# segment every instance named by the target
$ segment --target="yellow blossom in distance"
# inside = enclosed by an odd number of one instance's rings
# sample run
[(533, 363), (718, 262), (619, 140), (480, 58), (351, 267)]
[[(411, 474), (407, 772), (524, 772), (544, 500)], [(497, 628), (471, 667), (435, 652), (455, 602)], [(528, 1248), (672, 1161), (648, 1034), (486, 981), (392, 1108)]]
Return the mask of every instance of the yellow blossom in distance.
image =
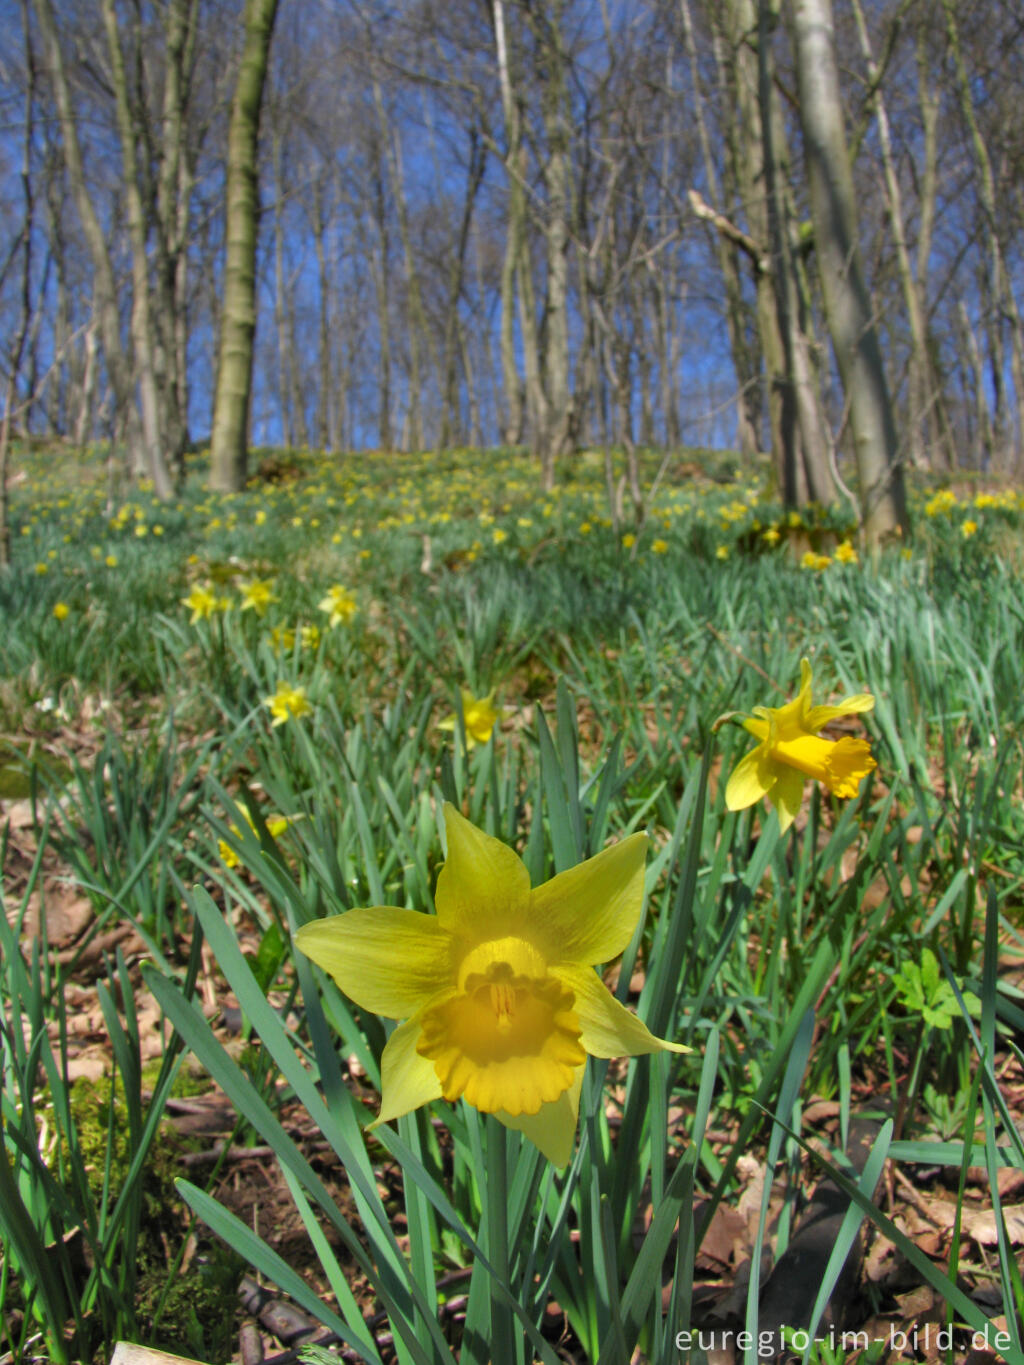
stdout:
[(876, 767), (867, 740), (848, 736), (835, 741), (820, 736), (821, 728), (838, 718), (870, 711), (874, 706), (874, 697), (868, 693), (853, 695), (834, 705), (811, 705), (812, 670), (808, 659), (801, 660), (801, 686), (797, 697), (779, 708), (756, 707), (751, 715), (742, 719), (742, 724), (760, 743), (743, 758), (731, 774), (726, 789), (726, 807), (733, 811), (745, 809), (767, 796), (777, 811), (781, 832), (787, 831), (799, 810), (806, 778), (820, 781), (834, 795), (844, 798), (856, 797), (861, 780)]
[[(237, 854), (225, 840), (219, 839), (218, 844), (218, 849), (221, 860), (227, 868), (233, 868), (239, 865), (239, 859)], [(278, 816), (270, 818), (266, 822), (267, 831), (271, 838), (276, 840), (283, 831), (288, 828), (289, 822), (287, 818)], [(237, 809), (251, 830), (256, 834), (256, 828), (248, 809), (242, 802), (236, 802)], [(232, 822), (228, 827), (235, 836), (241, 839), (242, 835), (241, 828)]]
[(189, 623), (195, 625), (199, 620), (211, 617), (214, 613), (223, 608), (224, 602), (216, 596), (211, 587), (197, 584), (193, 586), (188, 595), (181, 602), (193, 612)]
[(242, 598), (241, 603), (241, 610), (254, 610), (258, 616), (263, 616), (270, 604), (278, 600), (272, 589), (271, 581), (256, 578), (241, 585)]
[(630, 941), (642, 909), (647, 836), (637, 833), (533, 890), (526, 869), (515, 851), (473, 826), (450, 804), (444, 805), (448, 857), (437, 880), (435, 916), (395, 907), (356, 909), (302, 926), (295, 935), (296, 946), (327, 972), (362, 1009), (404, 1021), (392, 1032), (381, 1059), (382, 1097), (377, 1123), (388, 1122), (436, 1099), (464, 1100), (530, 1139), (551, 1162), (564, 1167), (572, 1155), (585, 1059), (688, 1049), (656, 1037), (612, 995), (592, 967), (616, 958)]
[(961, 534), (964, 539), (969, 538), (978, 532), (978, 523), (971, 519), (966, 519), (961, 526)]
[(307, 697), (304, 686), (294, 686), (281, 682), (274, 695), (265, 699), (264, 704), (269, 707), (274, 719), (272, 723), (273, 727), (279, 726), (293, 718), (298, 718), (312, 713), (313, 708)]
[(842, 564), (854, 564), (858, 562), (858, 554), (851, 542), (847, 539), (840, 543), (833, 554), (836, 561)]
[(832, 562), (829, 556), (821, 554), (809, 549), (803, 553), (800, 563), (802, 568), (820, 572), (828, 568)]
[[(493, 705), (493, 691), (480, 698), (474, 698), (473, 693), (466, 689), (460, 689), (461, 695), (463, 719), (467, 748), (471, 749), (478, 744), (486, 744), (500, 715)], [(457, 717), (453, 714), (440, 722), (438, 728), (454, 732), (457, 727)]]
[(59, 621), (63, 622), (70, 615), (70, 610), (69, 605), (62, 601), (58, 601), (54, 606), (52, 610), (52, 615)]
[(333, 627), (340, 623), (350, 623), (357, 610), (357, 602), (355, 596), (347, 589), (340, 585), (333, 585), (328, 589), (326, 594), (319, 604), (319, 609), (329, 614), (329, 626)]

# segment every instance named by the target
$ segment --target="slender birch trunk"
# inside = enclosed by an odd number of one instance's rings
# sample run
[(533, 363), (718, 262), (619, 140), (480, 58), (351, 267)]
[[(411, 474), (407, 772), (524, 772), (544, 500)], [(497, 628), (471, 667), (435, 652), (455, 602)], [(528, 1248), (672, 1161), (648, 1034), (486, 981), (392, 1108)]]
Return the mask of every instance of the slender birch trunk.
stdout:
[(485, 167), (485, 153), (476, 128), (470, 130), (469, 162), (466, 189), (459, 231), (449, 273), (443, 354), (444, 358), (444, 382), (441, 423), (438, 446), (442, 451), (449, 445), (456, 415), (459, 326), (459, 307), (465, 273), (465, 260), (476, 197), (483, 179)]
[(278, 0), (246, 0), (244, 19), (245, 41), (232, 105), (228, 148), (225, 231), (227, 246), (211, 448), (211, 487), (229, 493), (245, 487), (256, 316), (255, 276), (258, 212), (258, 172), (257, 161), (260, 109)]
[(277, 345), (277, 381), (279, 416), (282, 445), (289, 450), (293, 444), (287, 366), (288, 344), (285, 319), (285, 288), (283, 258), (284, 246), (283, 212), (284, 202), (281, 162), (281, 135), (278, 121), (275, 117), (271, 138), (272, 148), (271, 157), (274, 179), (274, 317)]
[(804, 138), (816, 248), (826, 315), (847, 402), (859, 477), (862, 521), (868, 543), (874, 545), (909, 530), (898, 442), (878, 339), (860, 258), (854, 190), (844, 129), (830, 0), (792, 0), (793, 28), (799, 91), (799, 112)]
[[(798, 506), (813, 500), (827, 505), (837, 496), (830, 460), (831, 443), (821, 408), (819, 383), (812, 352), (810, 312), (796, 246), (798, 230), (792, 196), (789, 150), (776, 86), (772, 42), (777, 17), (769, 0), (759, 0), (757, 15), (757, 102), (767, 233), (771, 254), (771, 301), (758, 299), (764, 316), (766, 352), (774, 354), (778, 391), (775, 418), (781, 446), (776, 453), (785, 503)], [(749, 62), (746, 44), (740, 50), (742, 60)], [(756, 183), (748, 186), (751, 197), (759, 191)], [(748, 80), (741, 80), (740, 90), (747, 88)]]
[(114, 0), (102, 0), (102, 10), (113, 82), (122, 155), (122, 176), (127, 212), (132, 263), (132, 298), (131, 323), (136, 381), (139, 394), (146, 461), (157, 496), (167, 501), (175, 491), (164, 453), (165, 423), (163, 419), (161, 385), (157, 371), (159, 346), (151, 302), (147, 243), (148, 231), (139, 185), (137, 134), (129, 102), (128, 81)]
[(377, 306), (379, 342), (378, 391), (379, 397), (379, 441), (382, 449), (391, 451), (393, 444), (391, 414), (391, 380), (389, 260), (390, 243), (382, 157), (379, 147), (373, 168), (373, 199), (378, 248), (377, 258), (373, 265), (374, 282)]
[(330, 313), (329, 289), (325, 240), (327, 216), (325, 211), (322, 178), (315, 173), (311, 178), (313, 238), (317, 264), (318, 296), (318, 353), (319, 389), (316, 413), (317, 444), (321, 451), (333, 449), (332, 432)]
[(516, 357), (515, 335), (516, 283), (526, 229), (526, 193), (523, 178), (521, 110), (512, 90), (503, 0), (492, 0), (492, 17), (506, 145), (504, 160), (508, 189), (505, 248), (501, 273), (500, 353), (505, 413), (503, 436), (507, 445), (518, 445), (523, 438), (524, 414), (522, 387)]
[(543, 490), (550, 493), (554, 486), (556, 460), (573, 446), (569, 377), (568, 274), (569, 226), (569, 131), (566, 105), (565, 64), (561, 30), (561, 5), (559, 0), (549, 22), (545, 24), (547, 69), (542, 105), (548, 155), (542, 172), (547, 198), (544, 226), (547, 270), (547, 291), (545, 307), (544, 383), (547, 413), (540, 435), (540, 451)]

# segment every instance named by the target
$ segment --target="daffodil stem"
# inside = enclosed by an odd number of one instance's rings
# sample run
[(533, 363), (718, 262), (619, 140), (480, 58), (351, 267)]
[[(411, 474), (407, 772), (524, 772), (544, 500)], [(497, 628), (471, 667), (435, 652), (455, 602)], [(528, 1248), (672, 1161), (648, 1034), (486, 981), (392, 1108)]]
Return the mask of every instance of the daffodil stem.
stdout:
[(487, 1152), (487, 1195), (486, 1208), (487, 1252), (494, 1274), (491, 1290), (491, 1365), (514, 1365), (516, 1354), (514, 1347), (512, 1313), (508, 1303), (498, 1291), (501, 1284), (510, 1294), (509, 1272), (507, 1158), (507, 1130), (497, 1119), (488, 1115)]

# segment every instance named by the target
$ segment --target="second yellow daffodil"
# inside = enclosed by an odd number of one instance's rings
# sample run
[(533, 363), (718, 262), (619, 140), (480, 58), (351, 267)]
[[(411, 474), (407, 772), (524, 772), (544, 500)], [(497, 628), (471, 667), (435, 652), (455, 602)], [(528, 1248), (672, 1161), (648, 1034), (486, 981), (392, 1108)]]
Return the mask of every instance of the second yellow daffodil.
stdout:
[[(490, 738), (494, 727), (499, 717), (499, 713), (493, 704), (494, 691), (481, 698), (475, 698), (469, 690), (461, 689), (462, 714), (467, 748), (472, 749), (478, 744), (485, 744)], [(455, 731), (458, 719), (453, 715), (438, 723), (441, 730)]]
[(844, 798), (856, 797), (861, 781), (876, 767), (867, 741), (850, 735), (834, 741), (818, 733), (835, 719), (872, 710), (875, 698), (869, 693), (854, 694), (835, 705), (811, 705), (812, 669), (807, 658), (801, 661), (801, 687), (796, 699), (778, 708), (758, 707), (741, 723), (760, 743), (737, 764), (726, 786), (726, 803), (728, 810), (743, 810), (767, 796), (777, 811), (782, 832), (790, 827), (801, 805), (804, 783), (808, 777), (822, 783), (832, 794)]
[(264, 703), (270, 710), (273, 718), (272, 727), (278, 727), (293, 718), (300, 718), (312, 713), (313, 708), (307, 696), (305, 687), (301, 685), (293, 686), (282, 681), (273, 696), (264, 699)]

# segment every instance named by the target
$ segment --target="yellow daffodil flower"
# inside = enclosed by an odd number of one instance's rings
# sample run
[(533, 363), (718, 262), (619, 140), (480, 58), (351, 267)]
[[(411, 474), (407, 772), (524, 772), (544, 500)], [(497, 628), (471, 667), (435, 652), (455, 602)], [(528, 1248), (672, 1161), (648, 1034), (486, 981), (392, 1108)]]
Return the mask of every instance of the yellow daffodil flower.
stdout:
[(242, 596), (241, 605), (241, 611), (252, 609), (259, 616), (263, 616), (270, 604), (278, 600), (272, 589), (271, 581), (259, 579), (253, 579), (241, 585)]
[[(493, 691), (484, 697), (477, 699), (467, 689), (461, 689), (462, 709), (467, 748), (471, 749), (478, 744), (485, 744), (490, 738), (495, 724), (500, 716), (493, 704)], [(457, 717), (452, 715), (439, 723), (439, 729), (454, 731), (457, 725)]]
[[(218, 850), (222, 861), (227, 868), (233, 868), (239, 865), (239, 859), (237, 854), (225, 840), (218, 840)], [(290, 824), (287, 818), (278, 816), (270, 818), (266, 822), (267, 831), (272, 839), (277, 839)], [(236, 802), (236, 806), (249, 828), (255, 832), (255, 826), (248, 809), (242, 802)], [(241, 830), (236, 824), (232, 823), (228, 826), (234, 835), (241, 839)]]
[(199, 620), (209, 618), (216, 612), (222, 609), (224, 604), (222, 600), (218, 598), (210, 587), (197, 584), (193, 586), (188, 595), (181, 602), (193, 612), (189, 623), (195, 625)]
[(281, 682), (273, 696), (266, 698), (264, 704), (269, 707), (274, 718), (272, 724), (274, 728), (293, 718), (298, 718), (311, 713), (313, 708), (306, 695), (305, 686), (294, 686)]
[(350, 622), (357, 610), (357, 602), (355, 596), (345, 588), (339, 585), (334, 585), (328, 589), (327, 593), (319, 604), (319, 609), (329, 614), (329, 626), (333, 628), (337, 624)]
[(67, 619), (70, 613), (70, 608), (64, 601), (58, 601), (54, 606), (52, 610), (52, 614), (55, 619), (61, 622)]
[(760, 743), (739, 762), (729, 779), (726, 790), (726, 808), (741, 811), (767, 796), (775, 807), (783, 833), (791, 825), (801, 805), (804, 782), (808, 777), (823, 783), (832, 794), (844, 798), (856, 797), (861, 780), (876, 767), (866, 740), (849, 736), (833, 741), (818, 734), (825, 725), (838, 718), (869, 711), (874, 707), (874, 697), (866, 692), (852, 696), (835, 705), (811, 705), (812, 670), (810, 664), (806, 658), (801, 663), (801, 685), (797, 698), (779, 708), (758, 707), (741, 723)]
[(295, 630), (289, 627), (278, 626), (271, 629), (270, 636), (272, 646), (276, 649), (287, 651), (291, 651), (295, 643)]
[(647, 838), (637, 833), (534, 890), (516, 852), (472, 825), (452, 805), (445, 805), (448, 856), (436, 884), (436, 917), (397, 907), (358, 908), (299, 928), (295, 945), (331, 975), (362, 1009), (404, 1021), (392, 1032), (381, 1059), (382, 1099), (377, 1123), (388, 1122), (435, 1099), (464, 1100), (526, 1136), (556, 1165), (565, 1165), (572, 1156), (585, 1056), (608, 1057), (688, 1049), (653, 1036), (642, 1022), (614, 998), (592, 967), (617, 957), (630, 941), (641, 913)]

